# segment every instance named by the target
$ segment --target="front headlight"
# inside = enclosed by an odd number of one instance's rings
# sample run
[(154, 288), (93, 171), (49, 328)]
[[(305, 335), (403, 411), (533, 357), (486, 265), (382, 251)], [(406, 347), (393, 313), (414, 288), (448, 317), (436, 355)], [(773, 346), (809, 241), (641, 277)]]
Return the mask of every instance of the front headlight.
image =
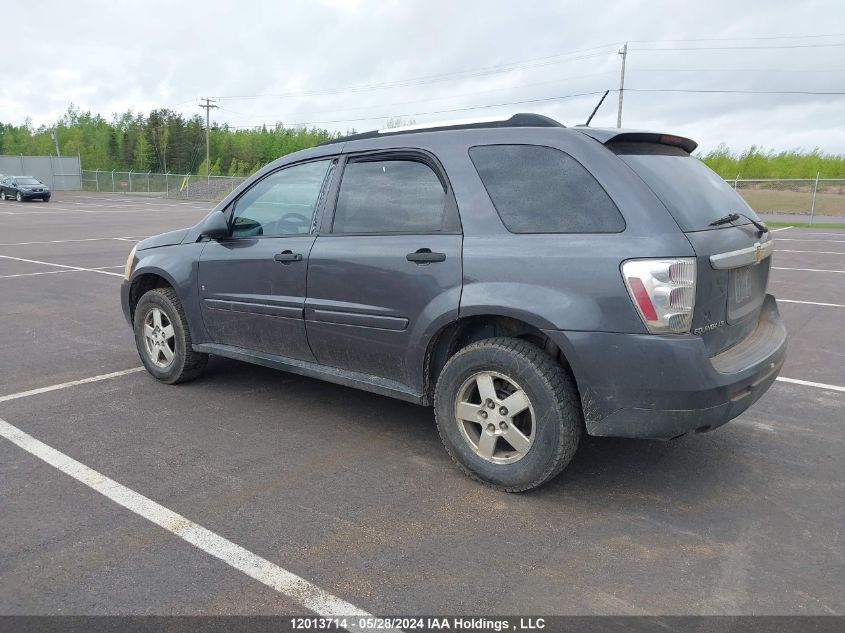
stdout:
[(126, 262), (124, 273), (124, 279), (128, 280), (131, 275), (137, 246), (133, 246), (132, 250), (130, 252)]

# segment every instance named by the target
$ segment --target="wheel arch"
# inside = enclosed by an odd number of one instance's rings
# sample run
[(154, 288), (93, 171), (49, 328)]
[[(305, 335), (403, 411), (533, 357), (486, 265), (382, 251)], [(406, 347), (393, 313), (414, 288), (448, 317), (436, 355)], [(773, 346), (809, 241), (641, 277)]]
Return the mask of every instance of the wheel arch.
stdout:
[(130, 282), (129, 297), (129, 302), (130, 318), (134, 321), (135, 310), (140, 299), (146, 292), (158, 288), (171, 288), (179, 295), (175, 282), (165, 272), (158, 269), (146, 269), (137, 271), (132, 277)]
[(544, 332), (543, 323), (533, 323), (516, 317), (490, 312), (461, 317), (441, 327), (429, 341), (424, 359), (422, 400), (424, 404), (431, 404), (437, 380), (447, 361), (457, 352), (476, 341), (496, 337), (507, 337), (525, 340), (544, 350), (561, 365), (577, 384), (577, 380), (567, 357), (558, 345)]

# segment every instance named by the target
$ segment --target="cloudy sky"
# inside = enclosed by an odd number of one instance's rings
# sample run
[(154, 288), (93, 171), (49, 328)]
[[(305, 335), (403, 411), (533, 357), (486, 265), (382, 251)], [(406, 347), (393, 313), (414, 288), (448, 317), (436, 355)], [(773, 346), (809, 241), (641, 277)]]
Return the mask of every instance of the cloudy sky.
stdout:
[[(755, 144), (774, 149), (818, 147), (827, 152), (845, 152), (845, 95), (759, 93), (768, 91), (845, 92), (845, 4), (841, 0), (791, 1), (691, 1), (626, 0), (583, 2), (565, 1), (313, 0), (166, 2), (4, 0), (3, 22), (17, 27), (3, 30), (0, 52), (6, 61), (0, 93), (0, 122), (51, 124), (71, 103), (108, 117), (114, 112), (168, 107), (190, 115), (201, 112), (197, 99), (207, 96), (219, 99), (212, 118), (232, 126), (315, 124), (335, 131), (376, 129), (390, 117), (430, 121), (531, 111), (549, 115), (568, 125), (583, 123), (604, 90), (618, 88), (622, 42), (630, 41), (622, 122), (627, 127), (655, 129), (691, 136), (707, 150), (723, 142), (736, 149)], [(617, 93), (612, 91), (594, 119), (593, 126), (615, 126)]]

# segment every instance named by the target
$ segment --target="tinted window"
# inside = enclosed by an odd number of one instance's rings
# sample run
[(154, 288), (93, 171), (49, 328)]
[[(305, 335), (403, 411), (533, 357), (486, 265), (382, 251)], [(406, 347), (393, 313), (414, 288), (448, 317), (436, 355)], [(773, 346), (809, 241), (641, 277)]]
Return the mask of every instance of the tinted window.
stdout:
[(17, 179), (17, 183), (24, 185), (33, 185), (42, 184), (37, 179), (29, 177), (21, 177)]
[(278, 236), (305, 234), (310, 232), (313, 217), (329, 165), (331, 160), (323, 160), (292, 166), (270, 175), (257, 183), (238, 199), (235, 206), (232, 233), (233, 237)]
[(349, 233), (434, 232), (446, 230), (446, 192), (436, 173), (428, 166), (422, 163), (408, 160), (386, 160), (368, 161), (361, 160), (349, 162), (345, 167), (338, 198), (333, 226), (333, 233)]
[(549, 147), (526, 145), (491, 145), (470, 148), (470, 157), (502, 220), (509, 231), (516, 233), (592, 233), (621, 232), (625, 227), (624, 220), (609, 196), (586, 169), (568, 154)]
[[(739, 212), (758, 219), (755, 213), (735, 190), (701, 161), (679, 148), (651, 143), (616, 143), (610, 147), (629, 165), (663, 202), (683, 231), (709, 230), (709, 223), (730, 213)], [(741, 218), (733, 224), (749, 224), (747, 218)]]

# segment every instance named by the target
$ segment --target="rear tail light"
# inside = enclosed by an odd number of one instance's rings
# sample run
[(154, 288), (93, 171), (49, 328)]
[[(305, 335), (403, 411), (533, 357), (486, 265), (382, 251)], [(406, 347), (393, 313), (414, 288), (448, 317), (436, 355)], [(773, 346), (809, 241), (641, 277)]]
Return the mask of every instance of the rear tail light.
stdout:
[(670, 259), (640, 259), (623, 262), (621, 269), (624, 280), (632, 300), (649, 332), (655, 334), (685, 333), (690, 331), (695, 297), (696, 263), (695, 258), (672, 258)]

